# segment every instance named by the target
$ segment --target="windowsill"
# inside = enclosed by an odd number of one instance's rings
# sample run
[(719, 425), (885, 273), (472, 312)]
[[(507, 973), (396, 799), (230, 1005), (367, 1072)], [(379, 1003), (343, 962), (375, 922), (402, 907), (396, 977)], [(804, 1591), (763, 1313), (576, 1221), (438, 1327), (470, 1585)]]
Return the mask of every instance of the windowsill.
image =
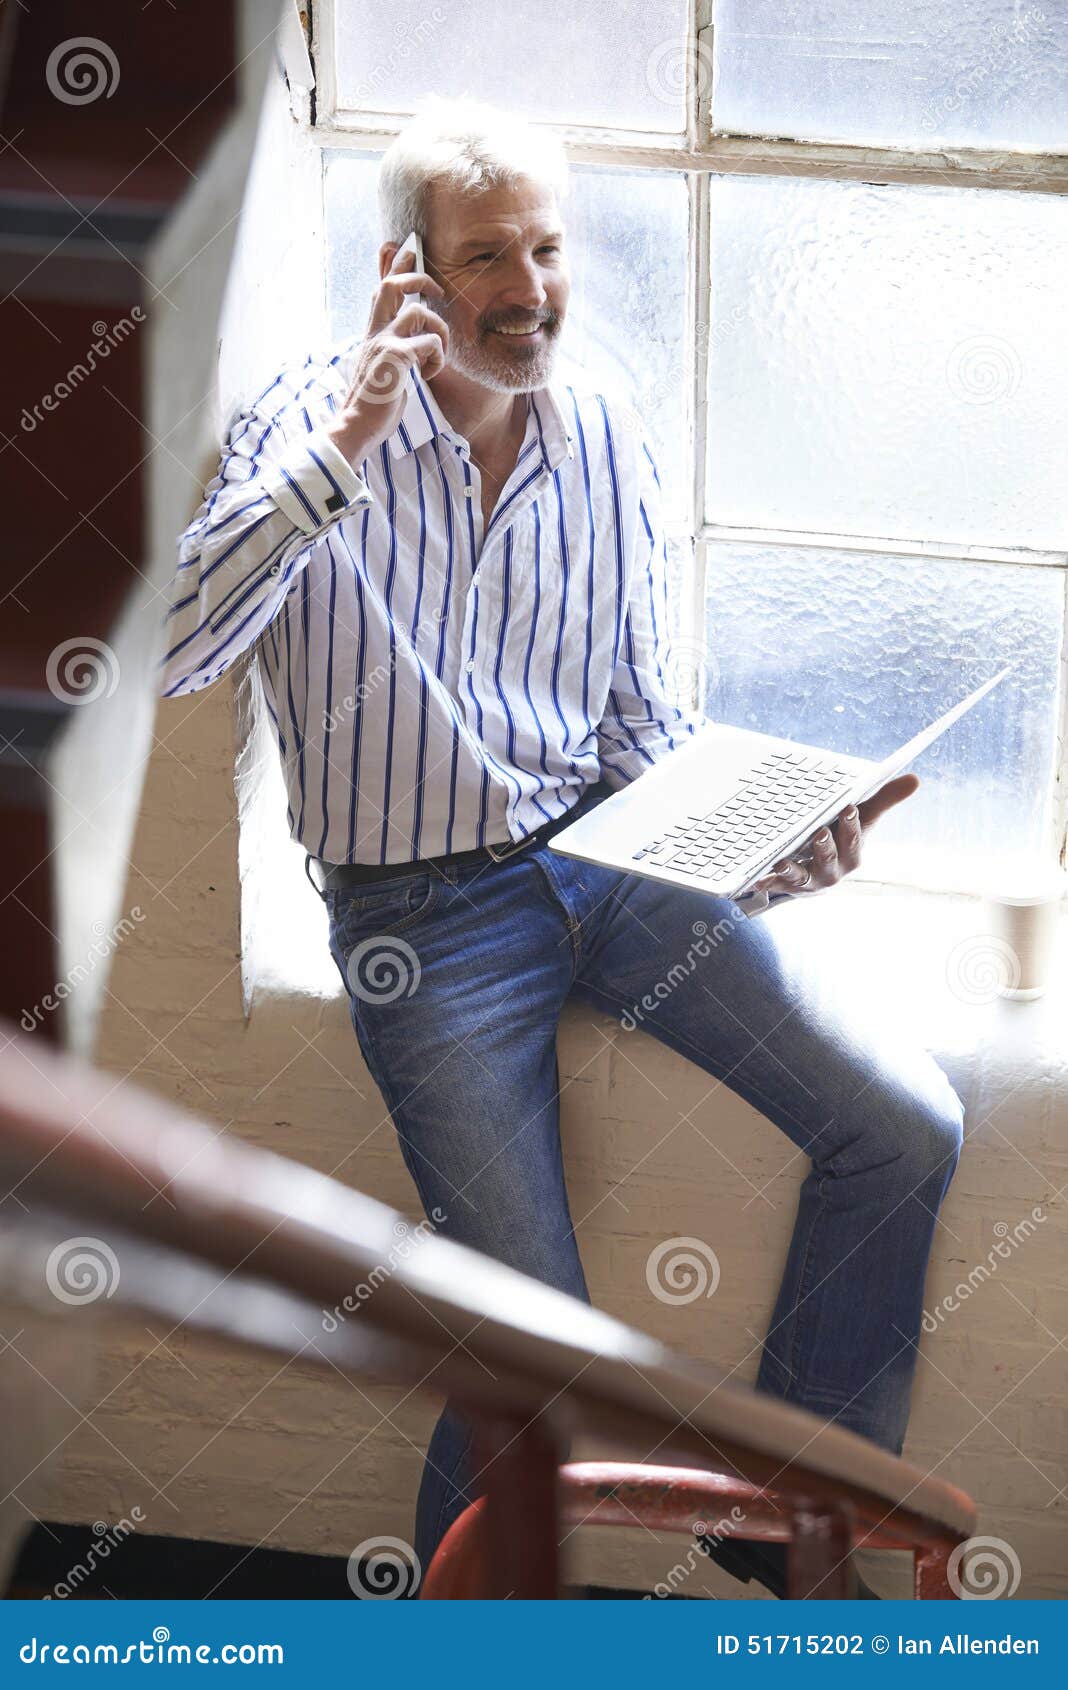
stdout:
[(871, 1011), (893, 1017), (940, 1058), (964, 1060), (977, 1052), (999, 1065), (1044, 1062), (1068, 1070), (1063, 1034), (1068, 1004), (1068, 909), (1062, 911), (1052, 974), (1045, 996), (1031, 1000), (1009, 1000), (998, 994), (999, 962), (981, 898), (852, 880), (827, 893), (775, 907), (756, 919), (775, 924), (785, 946), (804, 969), (817, 946), (819, 974), (852, 984)]
[[(828, 893), (779, 905), (752, 919), (771, 927), (785, 952), (806, 975), (837, 990), (853, 990), (867, 1013), (887, 1017), (953, 1068), (981, 1054), (987, 1067), (1042, 1073), (1047, 1079), (1062, 1070), (1068, 1090), (1068, 1065), (1063, 1036), (1068, 1000), (1068, 909), (1063, 914), (1052, 979), (1044, 998), (1027, 1001), (1006, 1000), (995, 994), (988, 952), (984, 958), (984, 904), (979, 898), (916, 890), (854, 879)], [(249, 1019), (265, 1032), (275, 1017), (315, 1038), (327, 1027), (349, 1028), (348, 1002), (326, 943), (325, 912), (310, 887), (301, 885), (299, 933), (303, 972), (299, 979), (288, 976), (281, 948), (289, 923), (273, 923), (265, 955), (262, 935), (249, 1004)]]

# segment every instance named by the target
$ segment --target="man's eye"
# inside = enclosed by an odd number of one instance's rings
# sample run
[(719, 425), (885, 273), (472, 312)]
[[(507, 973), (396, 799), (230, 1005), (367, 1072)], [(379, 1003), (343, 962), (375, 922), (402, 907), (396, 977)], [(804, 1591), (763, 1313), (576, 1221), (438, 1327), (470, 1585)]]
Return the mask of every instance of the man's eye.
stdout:
[(472, 262), (478, 262), (484, 259), (492, 259), (495, 255), (491, 252), (484, 252), (474, 255)]
[(558, 245), (550, 243), (543, 246), (539, 249), (544, 252), (558, 252), (560, 249)]

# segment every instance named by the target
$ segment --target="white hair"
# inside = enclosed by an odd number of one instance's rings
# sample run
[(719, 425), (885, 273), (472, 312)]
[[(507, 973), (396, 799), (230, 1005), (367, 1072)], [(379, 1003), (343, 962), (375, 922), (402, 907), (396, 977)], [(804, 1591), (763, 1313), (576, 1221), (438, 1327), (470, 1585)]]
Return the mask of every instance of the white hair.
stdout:
[(550, 186), (559, 200), (567, 190), (568, 164), (563, 145), (551, 131), (538, 129), (521, 117), (466, 98), (448, 99), (436, 97), (428, 101), (392, 142), (382, 158), (378, 183), (381, 240), (401, 244), (411, 230), (425, 237), (430, 189), (438, 184), (462, 193), (474, 193), (496, 187), (512, 187), (527, 180)]

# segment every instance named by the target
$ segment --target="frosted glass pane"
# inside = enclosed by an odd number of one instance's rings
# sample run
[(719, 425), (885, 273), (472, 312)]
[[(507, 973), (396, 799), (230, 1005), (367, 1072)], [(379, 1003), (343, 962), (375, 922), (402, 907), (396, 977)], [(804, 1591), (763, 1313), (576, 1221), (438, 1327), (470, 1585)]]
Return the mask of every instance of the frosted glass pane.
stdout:
[[(684, 363), (686, 254), (688, 203), (684, 178), (678, 173), (617, 171), (590, 167), (571, 171), (570, 190), (561, 208), (572, 271), (572, 294), (559, 354), (559, 374), (567, 380), (579, 365), (603, 391), (616, 393), (635, 406), (649, 430), (672, 515), (687, 510), (690, 480)], [(329, 302), (333, 334), (339, 336), (364, 329), (377, 276), (378, 227), (375, 192), (378, 157), (364, 153), (331, 154), (325, 167)]]
[(1064, 331), (1064, 277), (1068, 270), (1068, 202), (1054, 196), (758, 178), (717, 178), (712, 184), (712, 316), (709, 413), (709, 517), (726, 524), (1063, 550), (1068, 548), (1068, 433), (1062, 425), (1068, 386), (1068, 336)]
[(336, 55), (339, 104), (353, 110), (408, 112), (428, 95), (469, 96), (503, 106), (513, 106), (535, 119), (676, 133), (684, 129), (687, 0), (615, 0), (610, 9), (600, 0), (570, 0), (566, 6), (546, 8), (542, 0), (437, 0), (394, 0), (388, 7), (368, 0), (337, 0)]
[(923, 754), (915, 769), (923, 783), (917, 795), (879, 824), (872, 845), (952, 854), (952, 883), (965, 883), (969, 860), (1004, 851), (1023, 854), (1045, 850), (1055, 743), (1056, 700), (1065, 582), (1061, 569), (938, 562), (908, 557), (715, 542), (708, 551), (707, 636), (710, 655), (706, 710), (710, 717), (863, 756), (881, 758), (1004, 664), (1014, 670), (994, 693)]
[(1068, 141), (1068, 11), (1060, 0), (1030, 6), (1023, 0), (715, 0), (714, 126), (722, 132), (925, 147), (939, 144), (1061, 152)]
[(634, 406), (648, 428), (672, 515), (689, 510), (692, 475), (686, 400), (685, 338), (688, 202), (685, 180), (681, 174), (572, 168), (569, 198), (563, 209), (572, 270), (572, 292), (561, 352), (578, 363), (604, 391), (618, 393)]

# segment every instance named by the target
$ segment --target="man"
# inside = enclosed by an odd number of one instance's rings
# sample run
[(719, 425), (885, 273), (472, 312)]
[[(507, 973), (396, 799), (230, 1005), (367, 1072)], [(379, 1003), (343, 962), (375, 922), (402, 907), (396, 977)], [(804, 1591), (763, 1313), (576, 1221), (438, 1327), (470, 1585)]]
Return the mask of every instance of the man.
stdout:
[[(180, 544), (162, 685), (167, 695), (196, 691), (254, 647), (287, 781), (290, 831), (315, 861), (329, 911), (331, 950), (350, 995), (353, 1024), (424, 1205), (448, 1234), (580, 1298), (587, 1293), (568, 1209), (558, 1136), (557, 1024), (569, 995), (615, 1016), (639, 1002), (704, 930), (726, 935), (641, 1021), (644, 1029), (746, 1097), (812, 1159), (757, 1384), (899, 1450), (904, 1438), (930, 1236), (960, 1149), (961, 1106), (927, 1054), (864, 1043), (808, 1003), (781, 963), (770, 927), (726, 900), (575, 862), (545, 848), (554, 829), (685, 741), (699, 722), (669, 689), (667, 563), (658, 475), (649, 442), (621, 406), (552, 379), (570, 288), (559, 204), (567, 166), (555, 142), (488, 108), (438, 102), (399, 136), (382, 161), (380, 279), (364, 338), (278, 378), (236, 424), (204, 503)], [(465, 1425), (447, 1404), (430, 1445), (418, 1506), (416, 1548), (424, 1569), (445, 1528), (478, 1491)], [(918, 784), (905, 775), (818, 837), (811, 870), (783, 862), (762, 886), (768, 896), (811, 895), (857, 867), (864, 829)], [(782, 1553), (737, 1542), (714, 1551), (731, 1570), (783, 1592)], [(389, 266), (411, 230), (422, 236), (425, 268)]]

